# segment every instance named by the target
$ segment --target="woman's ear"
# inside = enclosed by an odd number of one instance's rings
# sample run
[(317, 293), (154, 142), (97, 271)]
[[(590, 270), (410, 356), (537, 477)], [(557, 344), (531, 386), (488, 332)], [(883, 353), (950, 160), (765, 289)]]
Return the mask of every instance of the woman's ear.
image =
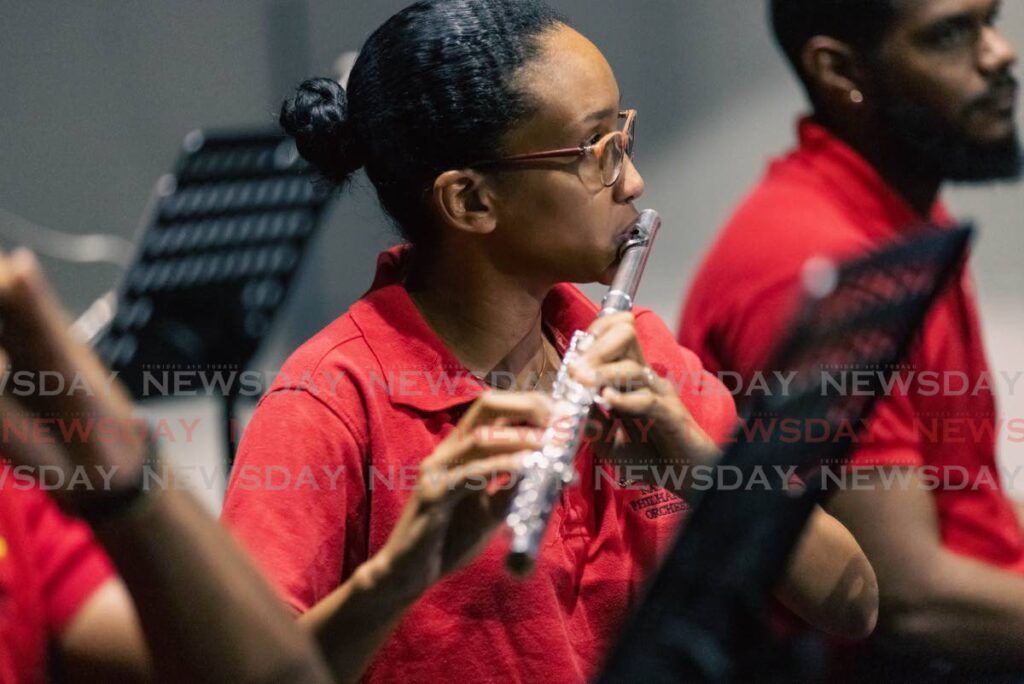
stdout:
[(441, 223), (457, 230), (480, 234), (490, 233), (495, 229), (497, 222), (494, 193), (485, 176), (473, 170), (446, 171), (435, 178), (432, 194), (434, 208)]

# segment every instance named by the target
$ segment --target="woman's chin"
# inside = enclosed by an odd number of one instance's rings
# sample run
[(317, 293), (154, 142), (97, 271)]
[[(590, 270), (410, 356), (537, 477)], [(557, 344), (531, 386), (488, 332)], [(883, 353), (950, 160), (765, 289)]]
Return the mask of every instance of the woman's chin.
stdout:
[(581, 267), (575, 276), (571, 281), (579, 284), (594, 283), (598, 283), (607, 286), (611, 284), (620, 264), (620, 261), (617, 254), (613, 253), (610, 255), (605, 252), (599, 259), (595, 259), (585, 266), (581, 263), (577, 264)]
[(600, 275), (596, 280), (597, 283), (606, 286), (610, 286), (613, 281), (619, 265), (618, 261), (617, 261), (611, 265), (603, 272)]

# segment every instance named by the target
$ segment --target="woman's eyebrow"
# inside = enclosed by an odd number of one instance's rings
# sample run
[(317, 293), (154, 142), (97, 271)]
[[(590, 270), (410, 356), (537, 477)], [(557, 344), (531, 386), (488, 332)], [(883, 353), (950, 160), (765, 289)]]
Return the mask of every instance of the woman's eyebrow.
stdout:
[(585, 116), (576, 123), (571, 125), (566, 131), (574, 134), (589, 131), (602, 121), (613, 116), (617, 116), (618, 110), (614, 108), (611, 107), (593, 112)]
[(589, 114), (582, 120), (582, 123), (588, 123), (594, 121), (600, 121), (618, 114), (618, 111), (614, 108), (609, 107)]

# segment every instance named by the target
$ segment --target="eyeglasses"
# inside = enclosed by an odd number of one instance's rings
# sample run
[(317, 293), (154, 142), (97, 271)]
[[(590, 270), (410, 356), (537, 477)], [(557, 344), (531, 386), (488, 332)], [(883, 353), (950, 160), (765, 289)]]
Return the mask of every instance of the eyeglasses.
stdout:
[(620, 179), (626, 156), (633, 158), (633, 150), (637, 110), (631, 109), (619, 113), (619, 118), (624, 120), (623, 128), (607, 134), (591, 145), (581, 145), (577, 147), (514, 155), (500, 159), (474, 164), (475, 167), (481, 167), (567, 157), (584, 157), (591, 156), (599, 161), (602, 184), (606, 187), (614, 186)]

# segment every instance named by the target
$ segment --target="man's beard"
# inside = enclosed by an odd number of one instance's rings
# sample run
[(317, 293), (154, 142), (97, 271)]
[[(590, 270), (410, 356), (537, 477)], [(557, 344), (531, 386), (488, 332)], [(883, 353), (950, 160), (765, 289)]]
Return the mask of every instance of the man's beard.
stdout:
[[(1005, 139), (992, 143), (983, 143), (970, 139), (964, 131), (948, 123), (923, 106), (908, 101), (899, 95), (893, 95), (880, 107), (880, 113), (888, 129), (921, 168), (938, 174), (944, 180), (967, 182), (1019, 179), (1024, 171), (1024, 153), (1017, 130)], [(986, 107), (993, 96), (984, 96), (968, 104), (964, 115), (969, 115), (972, 109)], [(1012, 88), (1012, 78), (1009, 83)]]

